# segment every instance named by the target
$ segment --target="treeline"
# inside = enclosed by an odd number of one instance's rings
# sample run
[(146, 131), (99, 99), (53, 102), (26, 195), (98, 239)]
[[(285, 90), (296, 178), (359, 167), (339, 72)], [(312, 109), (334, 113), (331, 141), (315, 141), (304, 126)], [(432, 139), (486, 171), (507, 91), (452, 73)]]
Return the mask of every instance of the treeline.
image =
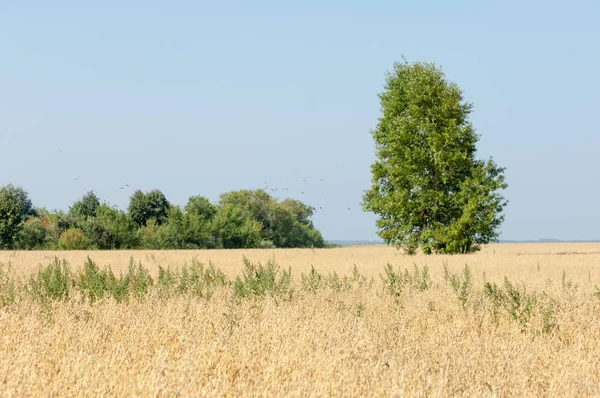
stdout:
[(262, 190), (240, 190), (222, 194), (215, 205), (203, 196), (192, 196), (183, 208), (169, 202), (161, 191), (155, 190), (149, 192), (135, 191), (130, 198), (128, 209), (124, 211), (101, 201), (94, 192), (89, 192), (72, 204), (67, 212), (34, 207), (27, 193), (22, 188), (12, 185), (0, 186), (0, 249), (40, 250), (44, 249), (57, 250), (164, 249), (262, 248), (325, 247), (325, 242), (320, 232), (315, 229), (311, 219), (315, 209), (297, 200), (289, 199), (279, 201)]

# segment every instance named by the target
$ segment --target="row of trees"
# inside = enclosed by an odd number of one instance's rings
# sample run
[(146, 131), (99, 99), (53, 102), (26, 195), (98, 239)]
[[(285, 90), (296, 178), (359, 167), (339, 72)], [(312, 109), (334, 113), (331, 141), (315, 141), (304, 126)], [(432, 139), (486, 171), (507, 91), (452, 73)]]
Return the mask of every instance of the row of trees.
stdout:
[(48, 210), (34, 207), (28, 195), (22, 188), (11, 185), (0, 187), (0, 249), (54, 249), (75, 250), (98, 249), (183, 249), (222, 248), (325, 247), (325, 242), (319, 231), (315, 229), (311, 219), (315, 209), (297, 200), (287, 199), (280, 202), (262, 190), (241, 190), (223, 194), (217, 204), (211, 203), (207, 198), (200, 196), (191, 197), (183, 208), (170, 203), (161, 191), (155, 190), (145, 193), (138, 190), (131, 196), (129, 206), (126, 212), (101, 201), (94, 192), (89, 192), (71, 206), (67, 212)]

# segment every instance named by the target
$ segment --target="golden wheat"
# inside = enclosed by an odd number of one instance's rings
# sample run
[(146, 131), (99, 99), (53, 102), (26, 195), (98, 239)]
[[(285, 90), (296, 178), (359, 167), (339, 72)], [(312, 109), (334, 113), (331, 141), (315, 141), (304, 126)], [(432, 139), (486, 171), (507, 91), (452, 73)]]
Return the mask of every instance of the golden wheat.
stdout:
[[(125, 271), (131, 256), (156, 274), (159, 265), (177, 268), (196, 259), (206, 263), (210, 260), (232, 278), (241, 273), (243, 256), (262, 263), (273, 257), (283, 268), (292, 267), (295, 291), (291, 300), (279, 300), (273, 297), (233, 300), (231, 287), (219, 288), (209, 300), (180, 295), (162, 296), (153, 290), (146, 298), (120, 303), (108, 298), (90, 305), (76, 297), (45, 308), (23, 294), (14, 304), (0, 309), (0, 394), (7, 396), (200, 396), (409, 396), (432, 395), (505, 396), (600, 396), (600, 298), (594, 295), (600, 282), (600, 244), (488, 245), (481, 253), (467, 256), (405, 256), (383, 245), (333, 249), (275, 250), (86, 252), (0, 252), (0, 263), (9, 264), (23, 283), (41, 265), (45, 265), (55, 256), (66, 259), (74, 268), (82, 265), (88, 255), (102, 265), (109, 264), (115, 272)], [(526, 324), (518, 322), (483, 293), (485, 281), (502, 285), (504, 277), (537, 296), (537, 304)], [(379, 276), (388, 262), (398, 271), (428, 265), (432, 284), (425, 290), (405, 288), (398, 297), (387, 294)], [(319, 288), (314, 294), (301, 289), (300, 276), (313, 266), (324, 276), (335, 271), (341, 276), (351, 276), (354, 265), (372, 284), (340, 291)], [(467, 263), (473, 276), (466, 307), (444, 277), (445, 271), (459, 276)]]

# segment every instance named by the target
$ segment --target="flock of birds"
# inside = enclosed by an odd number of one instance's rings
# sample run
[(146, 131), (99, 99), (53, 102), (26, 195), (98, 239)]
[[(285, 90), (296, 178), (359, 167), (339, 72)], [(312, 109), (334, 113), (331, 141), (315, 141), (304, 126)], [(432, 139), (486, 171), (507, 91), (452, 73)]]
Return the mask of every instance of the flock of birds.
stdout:
[[(285, 181), (286, 185), (285, 187), (274, 187), (270, 186), (268, 182), (264, 182), (264, 186), (263, 190), (267, 192), (271, 192), (276, 197), (278, 192), (286, 192), (290, 191), (289, 185), (289, 181)], [(117, 188), (120, 190), (131, 189), (130, 184), (125, 184)], [(303, 187), (299, 195), (305, 195), (305, 190)], [(76, 176), (78, 177), (73, 178), (73, 181), (79, 181), (81, 176)], [(324, 206), (320, 205), (315, 209), (322, 210)], [(303, 184), (308, 184), (308, 180), (304, 179), (302, 181)], [(320, 178), (318, 182), (320, 183), (324, 182), (324, 178)], [(352, 208), (351, 206), (347, 206), (347, 210), (351, 210)], [(323, 197), (323, 200), (327, 200), (327, 197)], [(63, 151), (58, 151), (61, 152)]]
[[(288, 187), (272, 187), (266, 182), (264, 182), (264, 189), (265, 191), (269, 191), (275, 194), (278, 192), (290, 191)], [(307, 184), (308, 182), (305, 178), (304, 180), (303, 178), (302, 183)], [(318, 205), (318, 210), (322, 210), (323, 206), (321, 204), (319, 207)], [(324, 182), (324, 178), (320, 178), (318, 182)], [(302, 195), (306, 194), (304, 190), (303, 189), (300, 193)], [(347, 210), (351, 210), (353, 208), (349, 206), (348, 205)], [(289, 184), (289, 181), (285, 181), (286, 185)], [(324, 197), (323, 200), (327, 200), (327, 197)]]

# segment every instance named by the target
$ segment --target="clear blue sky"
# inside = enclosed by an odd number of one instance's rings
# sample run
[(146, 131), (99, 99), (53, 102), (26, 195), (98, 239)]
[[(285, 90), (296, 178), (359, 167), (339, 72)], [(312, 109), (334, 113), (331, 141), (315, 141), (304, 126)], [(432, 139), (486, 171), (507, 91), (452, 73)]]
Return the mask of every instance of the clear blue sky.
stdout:
[(385, 73), (399, 59), (435, 61), (464, 91), (466, 99), (475, 104), (472, 122), (481, 135), (480, 157), (492, 156), (506, 168), (508, 205), (501, 239), (600, 239), (600, 133), (598, 125), (600, 82), (600, 5), (596, 2), (508, 1), (491, 3), (478, 1), (383, 2), (315, 1), (290, 2), (110, 1), (15, 1), (0, 3), (0, 184), (12, 183), (24, 186), (37, 206), (64, 209), (90, 189), (110, 203), (126, 209), (131, 191), (118, 189), (125, 184), (144, 190), (161, 189), (172, 203), (183, 205), (191, 195), (204, 195), (216, 202), (220, 193), (241, 188), (288, 187), (284, 194), (317, 207), (315, 223), (327, 239), (376, 239), (375, 216), (360, 210), (361, 193), (369, 186), (374, 149), (369, 130), (376, 125), (380, 107), (375, 93), (381, 90)]

